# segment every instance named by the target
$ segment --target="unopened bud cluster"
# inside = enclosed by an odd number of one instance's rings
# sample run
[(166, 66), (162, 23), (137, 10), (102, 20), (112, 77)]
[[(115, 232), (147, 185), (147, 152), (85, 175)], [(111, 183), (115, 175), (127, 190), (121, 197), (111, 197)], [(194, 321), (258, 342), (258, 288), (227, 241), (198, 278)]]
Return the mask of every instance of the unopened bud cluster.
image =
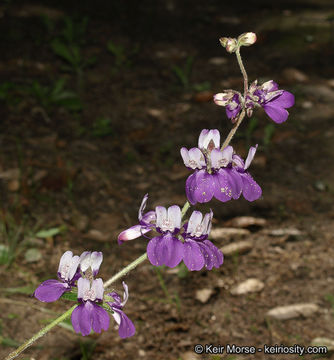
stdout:
[(236, 50), (242, 46), (249, 46), (255, 43), (257, 38), (255, 33), (251, 32), (241, 34), (236, 40), (236, 38), (224, 37), (220, 38), (219, 40), (222, 46), (225, 47), (228, 52), (231, 53), (235, 52)]

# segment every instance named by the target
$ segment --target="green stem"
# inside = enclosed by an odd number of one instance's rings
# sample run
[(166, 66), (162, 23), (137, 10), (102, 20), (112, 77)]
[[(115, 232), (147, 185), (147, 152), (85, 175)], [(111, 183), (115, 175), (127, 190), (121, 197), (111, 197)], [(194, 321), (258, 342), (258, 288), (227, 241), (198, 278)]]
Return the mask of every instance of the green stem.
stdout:
[(183, 219), (183, 218), (187, 212), (191, 205), (188, 200), (187, 202), (186, 200), (186, 202), (183, 207), (181, 213), (181, 219)]
[(14, 351), (9, 354), (4, 360), (10, 360), (15, 358), (27, 348), (32, 345), (35, 341), (44, 335), (54, 327), (67, 318), (71, 315), (73, 311), (78, 305), (79, 304), (77, 304), (73, 306), (63, 314), (56, 319), (48, 325), (42, 329), (32, 337), (24, 343)]
[(104, 288), (106, 288), (119, 279), (124, 276), (129, 272), (135, 268), (147, 259), (147, 253), (145, 253), (131, 263), (108, 280), (104, 283)]

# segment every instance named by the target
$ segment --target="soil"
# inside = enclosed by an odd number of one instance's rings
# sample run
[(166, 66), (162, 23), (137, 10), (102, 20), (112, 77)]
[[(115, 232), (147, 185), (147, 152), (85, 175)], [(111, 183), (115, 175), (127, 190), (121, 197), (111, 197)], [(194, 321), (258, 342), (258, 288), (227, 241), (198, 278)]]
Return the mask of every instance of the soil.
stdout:
[[(39, 2), (7, 1), (0, 5), (0, 134), (1, 246), (12, 247), (13, 263), (1, 265), (0, 330), (0, 356), (4, 357), (43, 326), (71, 306), (63, 300), (48, 305), (39, 302), (30, 295), (43, 280), (56, 277), (59, 259), (63, 252), (70, 249), (77, 255), (86, 250), (103, 251), (104, 259), (100, 272), (102, 279), (107, 279), (145, 252), (148, 239), (143, 238), (118, 246), (116, 239), (121, 231), (137, 223), (138, 208), (144, 194), (149, 193), (148, 209), (158, 206), (183, 205), (185, 201), (184, 183), (189, 173), (183, 164), (179, 151), (182, 146), (195, 147), (201, 129), (219, 129), (223, 139), (231, 128), (224, 109), (213, 104), (212, 95), (230, 87), (242, 91), (242, 80), (235, 57), (224, 50), (217, 40), (222, 36), (236, 36), (249, 30), (258, 34), (256, 45), (241, 49), (250, 80), (264, 81), (274, 79), (281, 87), (295, 94), (296, 102), (286, 122), (280, 125), (273, 123), (262, 110), (256, 110), (252, 120), (246, 119), (232, 142), (234, 149), (245, 157), (250, 145), (260, 144), (250, 171), (263, 190), (262, 198), (251, 203), (243, 199), (226, 203), (215, 201), (197, 206), (202, 212), (212, 208), (214, 213), (213, 229), (235, 228), (212, 240), (219, 248), (246, 240), (251, 244), (249, 251), (226, 254), (224, 264), (217, 270), (186, 273), (182, 267), (176, 269), (160, 268), (164, 286), (154, 268), (146, 261), (124, 278), (130, 289), (130, 298), (124, 310), (136, 327), (136, 336), (125, 340), (120, 339), (114, 321), (108, 331), (83, 338), (64, 326), (56, 328), (21, 355), (19, 359), (165, 359), (298, 359), (298, 355), (270, 355), (257, 351), (255, 355), (223, 354), (195, 355), (194, 346), (200, 344), (251, 346), (262, 349), (264, 345), (309, 346), (314, 339), (321, 337), (334, 341), (334, 206), (334, 127), (334, 67), (333, 1), (309, 1), (256, 2), (223, 4), (217, 1), (153, 1), (110, 3), (85, 1), (79, 4), (57, 1)], [(92, 58), (81, 70), (74, 70), (52, 51), (52, 41), (63, 38), (66, 17), (74, 28), (72, 42), (80, 48), (82, 63)], [(32, 90), (34, 82), (50, 90), (59, 79), (66, 79), (65, 88), (79, 97), (83, 108), (76, 111)], [(316, 304), (317, 311), (284, 320), (272, 318), (266, 313), (275, 307), (305, 303)], [(263, 282), (263, 289), (241, 295), (231, 295), (235, 286), (250, 278)], [(109, 40), (118, 47), (118, 57), (107, 48)], [(208, 298), (199, 301), (197, 291), (207, 290)], [(56, 229), (56, 234), (38, 235), (38, 231)], [(246, 224), (240, 224), (240, 217), (249, 216)], [(114, 288), (121, 292), (123, 287), (119, 281)], [(88, 26), (79, 25), (86, 16)], [(329, 351), (324, 358), (333, 358)]]

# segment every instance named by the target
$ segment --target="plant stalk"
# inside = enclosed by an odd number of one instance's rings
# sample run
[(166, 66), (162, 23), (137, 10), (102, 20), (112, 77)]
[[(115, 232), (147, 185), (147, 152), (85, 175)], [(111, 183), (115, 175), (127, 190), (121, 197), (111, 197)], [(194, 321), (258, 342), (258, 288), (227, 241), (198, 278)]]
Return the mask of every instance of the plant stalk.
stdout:
[(71, 315), (73, 311), (78, 305), (79, 304), (76, 304), (73, 306), (63, 314), (57, 318), (52, 322), (42, 329), (32, 337), (28, 340), (25, 342), (14, 351), (9, 354), (4, 360), (10, 360), (15, 358), (27, 348), (32, 345), (35, 341), (44, 335), (54, 327), (67, 318)]

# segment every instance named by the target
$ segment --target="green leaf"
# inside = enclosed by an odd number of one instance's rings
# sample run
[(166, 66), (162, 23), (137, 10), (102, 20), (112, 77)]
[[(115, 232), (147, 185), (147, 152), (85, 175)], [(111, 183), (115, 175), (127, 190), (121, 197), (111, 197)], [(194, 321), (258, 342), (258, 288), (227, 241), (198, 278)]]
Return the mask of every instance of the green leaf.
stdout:
[(38, 238), (49, 238), (59, 234), (64, 230), (64, 227), (55, 227), (57, 228), (53, 228), (46, 230), (42, 230), (36, 233), (35, 236)]
[(66, 292), (60, 297), (63, 299), (73, 301), (77, 301), (77, 293), (71, 292)]
[(15, 294), (23, 294), (30, 295), (35, 291), (35, 287), (33, 287), (30, 285), (28, 286), (18, 287), (6, 288), (2, 288), (2, 291), (4, 291), (8, 293)]

